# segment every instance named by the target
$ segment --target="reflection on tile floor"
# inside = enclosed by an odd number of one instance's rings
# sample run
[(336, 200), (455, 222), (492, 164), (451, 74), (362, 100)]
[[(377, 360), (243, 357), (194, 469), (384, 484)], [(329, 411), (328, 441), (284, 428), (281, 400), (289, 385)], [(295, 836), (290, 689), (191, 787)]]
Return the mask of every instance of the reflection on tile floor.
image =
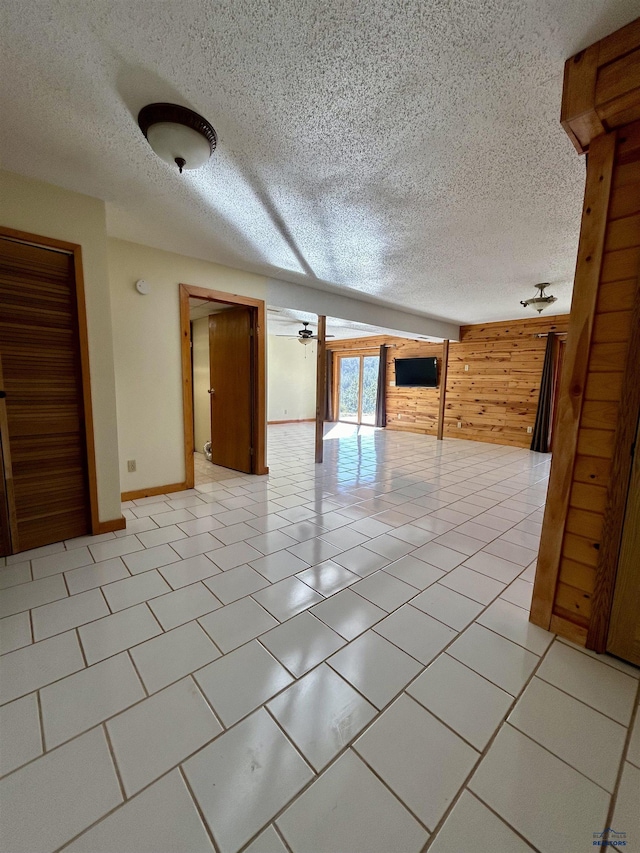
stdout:
[(1, 835), (4, 850), (127, 853), (164, 850), (229, 853), (403, 853), (588, 849), (608, 825), (626, 834), (627, 849), (640, 849), (640, 724), (637, 720), (639, 671), (612, 658), (596, 657), (527, 622), (550, 458), (520, 449), (338, 425), (327, 428), (324, 465), (314, 465), (312, 425), (270, 427), (268, 477), (251, 477), (214, 466), (196, 454), (196, 489), (123, 504), (128, 530), (61, 543), (0, 560), (0, 759)]

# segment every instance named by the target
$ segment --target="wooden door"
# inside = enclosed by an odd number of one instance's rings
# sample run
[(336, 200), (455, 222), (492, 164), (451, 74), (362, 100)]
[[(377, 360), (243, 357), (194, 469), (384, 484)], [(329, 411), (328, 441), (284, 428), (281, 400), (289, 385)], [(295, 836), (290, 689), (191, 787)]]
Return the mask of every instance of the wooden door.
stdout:
[(640, 446), (640, 420), (639, 420), (634, 450), (634, 457), (627, 501), (609, 631), (607, 651), (640, 666)]
[(10, 551), (14, 553), (90, 533), (90, 508), (76, 293), (73, 255), (69, 253), (0, 238), (0, 356), (3, 378), (0, 423), (2, 430), (3, 492), (10, 520)]
[(254, 404), (253, 309), (240, 307), (209, 315), (209, 343), (212, 463), (247, 473), (253, 473), (253, 441), (254, 429), (253, 418)]

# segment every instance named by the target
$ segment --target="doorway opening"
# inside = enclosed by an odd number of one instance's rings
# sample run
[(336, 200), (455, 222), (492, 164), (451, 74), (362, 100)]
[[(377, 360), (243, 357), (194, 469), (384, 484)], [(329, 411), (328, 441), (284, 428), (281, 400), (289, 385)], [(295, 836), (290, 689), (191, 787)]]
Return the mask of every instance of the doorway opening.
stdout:
[[(265, 301), (188, 285), (179, 284), (180, 308), (186, 488), (192, 488), (195, 482), (194, 455), (195, 449), (193, 355), (190, 303), (195, 298), (204, 305), (209, 343), (209, 386), (206, 390), (209, 401), (212, 463), (243, 473), (268, 474), (266, 463)], [(211, 303), (212, 313), (206, 315), (207, 303)]]
[(379, 355), (370, 355), (351, 354), (336, 356), (336, 383), (338, 403), (337, 410), (337, 420), (344, 422), (365, 425), (375, 425), (376, 415), (376, 404), (379, 368)]

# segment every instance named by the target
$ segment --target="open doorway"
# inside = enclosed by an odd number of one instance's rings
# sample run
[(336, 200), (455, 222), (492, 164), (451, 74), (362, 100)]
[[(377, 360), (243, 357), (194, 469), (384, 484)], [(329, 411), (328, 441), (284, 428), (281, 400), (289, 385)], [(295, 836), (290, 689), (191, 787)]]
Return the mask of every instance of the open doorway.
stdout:
[(337, 414), (337, 420), (350, 423), (356, 423), (362, 425), (375, 425), (376, 417), (376, 404), (378, 384), (379, 360), (379, 355), (350, 354), (340, 355), (336, 359), (336, 389), (338, 401)]
[(194, 449), (203, 450), (195, 442), (202, 437), (202, 402), (195, 403), (191, 306), (195, 299), (200, 305), (208, 336), (209, 386), (206, 390), (210, 414), (210, 435), (213, 464), (245, 473), (268, 474), (266, 460), (265, 319), (265, 303), (261, 300), (180, 284), (180, 311), (186, 484), (190, 489), (195, 483)]

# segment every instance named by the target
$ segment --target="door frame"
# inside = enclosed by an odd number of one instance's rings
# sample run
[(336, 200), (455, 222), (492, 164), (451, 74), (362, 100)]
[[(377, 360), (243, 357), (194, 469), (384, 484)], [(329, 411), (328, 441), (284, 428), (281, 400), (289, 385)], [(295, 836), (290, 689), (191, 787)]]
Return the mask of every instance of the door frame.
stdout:
[(181, 351), (184, 442), (185, 474), (185, 489), (193, 488), (195, 480), (194, 463), (192, 354), (189, 309), (189, 296), (241, 307), (253, 308), (255, 323), (253, 371), (254, 375), (253, 414), (254, 442), (254, 474), (261, 475), (270, 473), (266, 461), (266, 306), (264, 300), (209, 289), (180, 283), (179, 288)]
[[(379, 348), (374, 349), (337, 351), (333, 351), (333, 409), (336, 422), (359, 426), (375, 426), (375, 422), (372, 424), (362, 422), (362, 401), (364, 370), (364, 358), (369, 357), (375, 357), (379, 358)], [(358, 412), (357, 413), (358, 420), (354, 421), (340, 420), (340, 362), (342, 358), (359, 358)]]
[[(100, 523), (99, 517), (94, 430), (86, 308), (81, 245), (23, 231), (0, 226), (0, 236), (17, 242), (31, 244), (39, 247), (57, 250), (71, 255), (73, 259), (75, 286), (75, 303), (77, 314), (78, 339), (81, 373), (81, 409), (83, 413), (86, 456), (91, 533), (94, 535), (124, 528), (125, 524), (124, 519)], [(5, 431), (3, 443), (5, 462), (11, 472), (9, 437)], [(12, 538), (17, 537), (14, 518), (12, 526)], [(5, 418), (0, 418), (0, 428), (4, 422), (6, 430)]]

